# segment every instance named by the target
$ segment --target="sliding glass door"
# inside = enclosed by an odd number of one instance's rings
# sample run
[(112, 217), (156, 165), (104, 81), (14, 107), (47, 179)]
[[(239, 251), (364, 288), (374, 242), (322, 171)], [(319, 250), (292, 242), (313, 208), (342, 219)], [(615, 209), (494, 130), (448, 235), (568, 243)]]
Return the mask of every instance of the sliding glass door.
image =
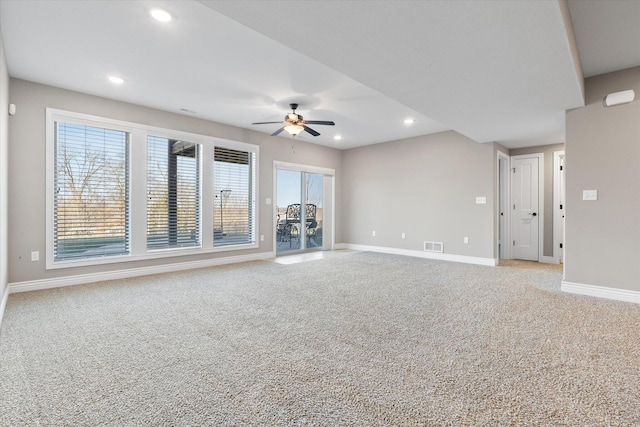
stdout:
[(286, 169), (276, 169), (276, 252), (279, 254), (284, 252), (323, 249), (323, 201), (324, 193), (323, 188), (324, 176), (320, 174)]

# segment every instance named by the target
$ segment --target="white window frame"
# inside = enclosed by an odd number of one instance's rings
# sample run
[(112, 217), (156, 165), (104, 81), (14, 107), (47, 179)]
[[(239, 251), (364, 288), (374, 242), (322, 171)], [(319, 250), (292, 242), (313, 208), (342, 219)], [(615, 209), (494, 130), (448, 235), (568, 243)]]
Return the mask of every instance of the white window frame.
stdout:
[[(209, 253), (234, 251), (258, 248), (259, 244), (256, 238), (259, 234), (259, 179), (259, 146), (220, 138), (162, 128), (51, 108), (46, 108), (46, 270), (55, 269), (116, 263)], [(55, 121), (72, 123), (124, 131), (130, 133), (129, 152), (129, 183), (130, 187), (129, 200), (130, 253), (126, 255), (57, 261), (54, 260), (54, 203)], [(184, 247), (160, 249), (147, 249), (146, 177), (147, 173), (147, 136), (157, 136), (187, 141), (202, 144), (202, 150), (200, 174), (200, 226), (202, 243), (200, 247)], [(214, 247), (213, 242), (213, 199), (213, 178), (214, 150), (215, 146), (255, 153), (256, 165), (255, 194), (254, 207), (255, 217), (252, 243)]]
[[(253, 206), (249, 208), (250, 213), (249, 223), (252, 227), (253, 232), (249, 236), (249, 243), (239, 243), (217, 246), (215, 244), (215, 231), (214, 234), (214, 247), (220, 249), (224, 247), (232, 247), (240, 245), (246, 246), (252, 244), (257, 244), (257, 236), (256, 231), (259, 218), (257, 211), (258, 203), (257, 204), (258, 164), (258, 159), (257, 152), (253, 152), (246, 150), (233, 149), (236, 151), (247, 152), (254, 155), (250, 155), (251, 163), (249, 164), (250, 176), (249, 174), (250, 186), (248, 196), (253, 196)], [(212, 166), (214, 170), (212, 182), (212, 189), (216, 190), (215, 173), (216, 166), (215, 161), (215, 148), (231, 149), (231, 147), (218, 144), (214, 147), (214, 159)], [(213, 217), (214, 231), (216, 214), (215, 201), (214, 203), (214, 213)]]
[[(198, 221), (196, 221), (198, 229), (198, 243), (195, 245), (181, 246), (153, 247), (149, 247), (149, 240), (148, 229), (145, 224), (147, 236), (147, 248), (148, 252), (154, 252), (186, 248), (202, 248), (202, 235), (201, 237), (202, 230), (203, 218), (200, 216)], [(196, 150), (197, 154), (196, 158), (197, 162), (197, 178), (198, 182), (197, 187), (197, 192), (198, 196), (196, 201), (197, 205), (198, 214), (202, 215), (202, 199), (200, 196), (202, 189), (203, 182), (202, 181), (202, 153), (203, 149), (201, 144), (196, 144)], [(148, 135), (148, 137), (159, 138), (170, 140), (175, 140), (175, 139), (163, 137), (159, 137), (155, 135)], [(147, 182), (145, 182), (145, 188), (148, 194), (148, 190)], [(147, 138), (147, 143), (146, 147), (148, 151), (149, 138)], [(148, 208), (145, 211), (147, 215), (146, 219), (148, 220)], [(189, 142), (187, 139), (179, 139)], [(148, 167), (148, 162), (144, 165)], [(144, 178), (148, 177), (147, 173)], [(145, 200), (149, 200), (147, 196)]]

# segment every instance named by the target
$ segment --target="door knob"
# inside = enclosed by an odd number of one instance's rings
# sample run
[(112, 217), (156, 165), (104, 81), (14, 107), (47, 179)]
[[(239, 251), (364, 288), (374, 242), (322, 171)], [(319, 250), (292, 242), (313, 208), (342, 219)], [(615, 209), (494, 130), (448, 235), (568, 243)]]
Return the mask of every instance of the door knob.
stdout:
[(529, 215), (531, 215), (535, 217), (536, 215), (537, 217), (537, 213), (533, 212), (535, 213), (529, 213)]

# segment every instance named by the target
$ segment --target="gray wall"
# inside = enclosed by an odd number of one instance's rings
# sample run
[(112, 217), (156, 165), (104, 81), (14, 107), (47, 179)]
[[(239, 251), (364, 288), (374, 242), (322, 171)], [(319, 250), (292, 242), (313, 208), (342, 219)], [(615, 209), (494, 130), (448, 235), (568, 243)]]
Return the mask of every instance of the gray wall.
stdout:
[(553, 218), (554, 172), (553, 168), (554, 164), (554, 152), (566, 150), (564, 144), (550, 145), (513, 149), (508, 152), (510, 156), (541, 153), (544, 155), (544, 225), (543, 223), (544, 230), (543, 255), (553, 257), (554, 239)]
[[(342, 206), (343, 238), (346, 243), (387, 247), (422, 251), (424, 240), (444, 242), (444, 251), (450, 254), (494, 258), (494, 240), (495, 204), (494, 200), (495, 150), (494, 144), (481, 144), (452, 131), (347, 150), (343, 158), (343, 202)], [(475, 202), (476, 195), (487, 197), (487, 204), (478, 206)], [(463, 236), (469, 236), (469, 244), (463, 244)], [(401, 238), (402, 232), (406, 233), (406, 239)], [(376, 237), (371, 236), (375, 229)]]
[[(0, 34), (0, 304), (5, 294), (8, 283), (7, 248), (8, 244), (7, 234), (8, 202), (8, 117), (9, 91), (9, 79), (2, 37)], [(0, 319), (2, 319), (2, 312), (0, 312)]]
[[(335, 169), (338, 189), (341, 178), (341, 151), (334, 149), (287, 138), (271, 137), (265, 134), (186, 116), (106, 99), (16, 79), (10, 79), (11, 102), (17, 104), (18, 114), (11, 118), (9, 157), (9, 239), (8, 267), (10, 283), (41, 279), (172, 263), (271, 251), (273, 247), (273, 207), (265, 204), (266, 198), (273, 198), (273, 164), (274, 160)], [(259, 233), (266, 237), (258, 249), (235, 251), (112, 264), (90, 267), (80, 267), (45, 271), (45, 112), (46, 107), (53, 108), (216, 137), (259, 145)], [(336, 228), (336, 242), (341, 242), (341, 220), (337, 211), (335, 220)], [(30, 262), (30, 253), (37, 250), (41, 253), (40, 262)], [(340, 206), (341, 201), (339, 192), (336, 196), (336, 206)]]
[[(569, 282), (640, 291), (640, 99), (640, 66), (586, 79), (586, 106), (566, 113), (566, 194), (567, 198), (565, 280)], [(605, 108), (602, 101), (607, 94), (634, 88), (637, 100), (629, 104)], [(582, 201), (582, 190), (598, 190), (598, 201)]]

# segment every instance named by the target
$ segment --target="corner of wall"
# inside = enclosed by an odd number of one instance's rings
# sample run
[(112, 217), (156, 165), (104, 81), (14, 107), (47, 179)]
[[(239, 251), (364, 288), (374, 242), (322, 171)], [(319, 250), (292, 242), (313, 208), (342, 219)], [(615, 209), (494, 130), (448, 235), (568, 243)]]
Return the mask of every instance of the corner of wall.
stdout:
[[(610, 290), (620, 289), (626, 292), (640, 292), (640, 271), (638, 267), (640, 230), (637, 226), (637, 220), (640, 215), (640, 174), (638, 164), (640, 153), (640, 99), (627, 104), (606, 108), (602, 100), (609, 93), (630, 89), (640, 92), (640, 66), (586, 78), (586, 105), (566, 112), (566, 201), (567, 215), (565, 227), (565, 281), (577, 285), (566, 288), (581, 293), (595, 292), (593, 286)], [(583, 190), (597, 190), (597, 200), (583, 200)], [(597, 288), (600, 297), (603, 291)]]
[(585, 96), (585, 81), (578, 49), (573, 24), (570, 13), (568, 2), (567, 0), (559, 0), (558, 2), (563, 20), (567, 37), (567, 42), (575, 70), (577, 83), (579, 87), (580, 92), (584, 100)]
[(2, 36), (0, 32), (0, 326), (2, 320), (8, 297), (8, 239), (7, 235), (8, 213), (8, 187), (7, 183), (8, 177), (8, 126), (9, 78)]

